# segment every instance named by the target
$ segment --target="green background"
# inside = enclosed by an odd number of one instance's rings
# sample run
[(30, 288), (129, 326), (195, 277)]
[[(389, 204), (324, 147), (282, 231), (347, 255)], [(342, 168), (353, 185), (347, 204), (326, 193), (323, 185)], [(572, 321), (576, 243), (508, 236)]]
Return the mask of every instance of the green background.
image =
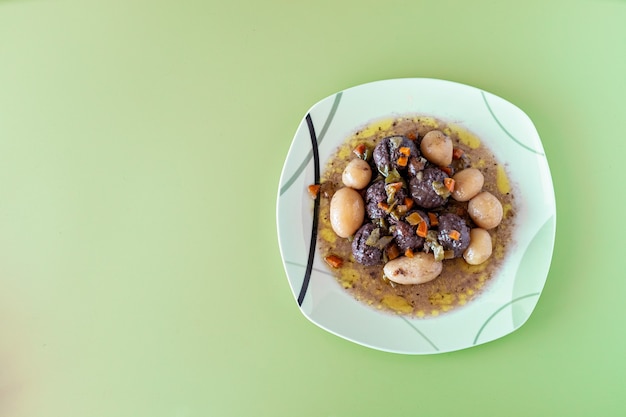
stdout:
[[(219, 416), (406, 416), (410, 415), (525, 416), (621, 416), (626, 413), (624, 312), (625, 274), (622, 265), (625, 228), (622, 216), (626, 84), (626, 0), (523, 1), (238, 1), (86, 1), (0, 0), (0, 417)], [(522, 108), (532, 119), (541, 135), (552, 172), (557, 204), (557, 233), (553, 261), (542, 297), (526, 325), (500, 340), (466, 350), (433, 356), (405, 356), (371, 350), (322, 331), (300, 313), (287, 282), (279, 254), (275, 216), (279, 175), (295, 130), (310, 105), (332, 93), (365, 82), (398, 77), (436, 77), (469, 84), (501, 96)]]

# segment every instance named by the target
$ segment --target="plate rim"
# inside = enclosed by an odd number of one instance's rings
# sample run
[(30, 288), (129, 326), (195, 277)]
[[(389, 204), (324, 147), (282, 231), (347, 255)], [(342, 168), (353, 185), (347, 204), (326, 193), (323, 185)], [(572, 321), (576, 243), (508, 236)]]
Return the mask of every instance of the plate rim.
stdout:
[[(281, 173), (279, 183), (279, 190), (276, 202), (276, 217), (278, 237), (281, 257), (286, 275), (290, 286), (302, 314), (310, 321), (319, 327), (337, 336), (363, 346), (378, 350), (403, 354), (424, 354), (441, 353), (465, 349), (492, 341), (508, 335), (518, 329), (528, 321), (538, 302), (548, 277), (550, 265), (553, 255), (556, 233), (556, 202), (554, 194), (554, 187), (548, 159), (543, 148), (543, 143), (535, 126), (531, 119), (522, 109), (505, 99), (482, 89), (454, 81), (435, 78), (418, 78), (409, 77), (378, 80), (352, 86), (325, 97), (311, 105), (300, 122), (292, 140)], [(449, 349), (438, 349), (434, 351), (427, 351), (420, 349), (396, 349), (374, 344), (348, 336), (342, 332), (315, 319), (311, 311), (307, 311), (303, 306), (303, 301), (298, 298), (284, 252), (285, 243), (284, 236), (281, 232), (281, 205), (282, 187), (285, 181), (287, 165), (293, 148), (297, 142), (298, 135), (306, 124), (311, 134), (312, 113), (330, 101), (335, 101), (334, 106), (336, 111), (337, 97), (360, 90), (365, 90), (373, 86), (381, 86), (385, 84), (417, 83), (421, 83), (445, 85), (454, 88), (469, 89), (481, 93), (488, 107), (486, 96), (492, 99), (500, 100), (513, 108), (526, 118), (525, 122), (533, 128), (537, 141), (534, 145), (539, 145), (545, 168), (544, 178), (549, 184), (548, 190), (551, 194), (551, 212), (543, 224), (550, 227), (548, 252), (545, 257), (548, 261), (543, 278), (540, 279), (541, 287), (536, 294), (536, 298), (521, 322), (495, 337), (491, 337), (481, 341), (475, 339), (473, 344)], [(411, 326), (411, 322), (416, 321), (420, 323), (439, 319), (435, 318), (420, 319), (400, 315), (392, 316), (385, 313), (375, 312), (390, 317), (399, 317), (405, 321)], [(463, 307), (457, 312), (445, 313), (442, 317), (457, 314), (468, 307)], [(388, 117), (398, 113), (392, 111), (385, 114), (380, 114), (380, 118)], [(337, 288), (343, 292), (348, 293), (340, 287), (337, 282)], [(364, 119), (362, 125), (370, 123)], [(313, 257), (317, 251), (314, 248)], [(306, 192), (303, 188), (302, 193)]]

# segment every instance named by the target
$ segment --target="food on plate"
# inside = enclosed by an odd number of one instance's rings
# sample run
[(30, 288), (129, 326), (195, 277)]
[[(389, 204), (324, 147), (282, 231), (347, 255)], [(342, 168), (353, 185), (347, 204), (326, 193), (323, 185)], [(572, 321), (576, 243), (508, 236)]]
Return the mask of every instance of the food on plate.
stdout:
[(472, 220), (480, 227), (487, 229), (491, 229), (499, 225), (503, 216), (503, 207), (497, 197), (487, 191), (483, 191), (471, 199), (470, 200), (468, 206), (468, 212)]
[(364, 217), (364, 204), (361, 195), (353, 189), (348, 187), (344, 187), (336, 191), (332, 197), (330, 204), (330, 220), (332, 227), (336, 234), (340, 237), (346, 238), (352, 235), (361, 227)]
[(328, 161), (318, 188), (320, 197), (319, 249), (340, 284), (358, 299), (380, 310), (420, 317), (435, 316), (463, 305), (477, 296), (495, 274), (510, 245), (515, 216), (514, 198), (504, 165), (500, 163), (478, 137), (456, 125), (431, 117), (416, 115), (407, 115), (372, 122), (353, 133)]
[(487, 230), (480, 228), (474, 228), (470, 230), (470, 243), (463, 253), (463, 257), (468, 264), (473, 265), (479, 265), (486, 261), (492, 255), (492, 243), (491, 236)]

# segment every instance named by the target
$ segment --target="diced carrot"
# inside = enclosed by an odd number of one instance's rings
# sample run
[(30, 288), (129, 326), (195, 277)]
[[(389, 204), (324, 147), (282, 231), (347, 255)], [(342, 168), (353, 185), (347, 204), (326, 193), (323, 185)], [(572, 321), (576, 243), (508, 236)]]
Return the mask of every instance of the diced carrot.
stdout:
[(398, 166), (402, 167), (406, 167), (408, 163), (408, 157), (404, 155), (402, 155), (398, 158), (397, 162)]
[(409, 140), (413, 140), (417, 139), (417, 133), (415, 132), (410, 132), (406, 134), (406, 136)]
[(451, 178), (444, 178), (444, 184), (448, 191), (453, 192), (454, 190), (455, 184), (455, 180)]
[(394, 243), (387, 248), (387, 255), (389, 260), (391, 260), (395, 259), (399, 257), (401, 253), (399, 247)]
[(419, 223), (418, 226), (416, 234), (420, 237), (426, 237), (428, 232), (428, 224), (424, 221), (423, 221)]
[(414, 253), (412, 249), (411, 248), (407, 248), (404, 254), (405, 254), (405, 256), (409, 258), (413, 258), (414, 257)]
[(438, 224), (438, 218), (436, 214), (431, 212), (428, 212), (428, 214), (431, 226), (437, 226)]
[(328, 265), (329, 265), (333, 268), (340, 268), (343, 264), (343, 259), (336, 255), (331, 254), (331, 255), (326, 256), (324, 259)]
[(455, 159), (459, 159), (463, 156), (464, 152), (462, 149), (458, 148), (454, 148), (453, 151), (453, 158)]
[(455, 240), (459, 240), (460, 236), (460, 233), (456, 230), (451, 230), (448, 235), (451, 239)]
[(448, 166), (440, 166), (439, 168), (443, 171), (448, 175), (451, 175), (452, 173), (452, 169)]
[(310, 195), (313, 199), (316, 199), (319, 194), (319, 193), (321, 186), (318, 184), (313, 184), (308, 186), (308, 191)]
[(379, 202), (377, 206), (382, 209), (386, 211), (387, 212), (389, 212), (390, 208), (389, 204), (388, 204), (385, 202)]
[(407, 211), (411, 209), (413, 206), (414, 202), (412, 198), (405, 197), (407, 198), (404, 199), (404, 203), (407, 208)]
[(355, 147), (353, 151), (357, 156), (361, 157), (365, 154), (366, 150), (367, 149), (365, 144), (361, 143)]
[(409, 157), (411, 152), (409, 147), (400, 147), (399, 149), (399, 153), (403, 155)]

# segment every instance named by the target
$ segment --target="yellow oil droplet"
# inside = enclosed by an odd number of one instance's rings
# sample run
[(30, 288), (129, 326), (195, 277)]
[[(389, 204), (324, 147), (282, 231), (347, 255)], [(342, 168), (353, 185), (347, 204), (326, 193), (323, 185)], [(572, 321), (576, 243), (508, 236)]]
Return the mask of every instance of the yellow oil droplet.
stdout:
[(353, 284), (354, 282), (358, 280), (359, 276), (356, 272), (347, 268), (345, 268), (341, 270), (341, 278), (340, 276), (342, 286), (345, 288), (350, 288)]
[(460, 126), (453, 124), (449, 124), (449, 128), (445, 130), (455, 131), (461, 143), (473, 149), (476, 149), (480, 147), (481, 143), (480, 139), (476, 136)]
[(503, 218), (507, 218), (513, 207), (512, 208), (512, 204), (508, 203), (507, 203), (503, 205)]
[(466, 270), (470, 273), (477, 273), (481, 272), (486, 268), (487, 264), (488, 263), (483, 262), (483, 263), (476, 265), (469, 265), (469, 263), (466, 267)]
[(350, 156), (350, 153), (353, 151), (348, 147), (342, 147), (338, 152), (339, 159), (340, 158), (344, 160)]
[(502, 194), (506, 194), (510, 192), (510, 184), (505, 170), (503, 165), (497, 165), (496, 181), (498, 189)]
[(418, 312), (417, 310), (416, 316), (420, 318), (426, 317), (424, 316), (426, 315), (425, 312), (423, 310), (419, 310)]
[(439, 125), (437, 121), (433, 118), (432, 117), (422, 116), (423, 117), (418, 117), (415, 119), (417, 123), (419, 123), (423, 125), (424, 126), (435, 128)]
[(335, 243), (337, 238), (337, 236), (332, 230), (328, 229), (322, 229), (318, 231), (320, 236), (324, 241), (331, 243)]
[(505, 249), (503, 245), (499, 244), (497, 244), (493, 252), (494, 256), (498, 259), (502, 259), (504, 257)]
[(431, 316), (435, 317), (439, 315), (440, 313), (440, 311), (435, 309), (436, 310), (431, 310), (430, 315), (431, 313)]
[(429, 302), (433, 305), (437, 305), (441, 306), (452, 305), (455, 299), (456, 298), (454, 294), (437, 292), (429, 296)]
[(480, 169), (485, 167), (486, 165), (486, 164), (485, 160), (481, 159), (477, 161), (475, 161), (472, 163), (472, 167), (475, 168)]
[(386, 131), (390, 129), (394, 121), (393, 119), (387, 119), (389, 120), (384, 120), (376, 122), (368, 126), (361, 131), (360, 130), (359, 136), (364, 137), (372, 136), (373, 135), (380, 131)]
[(387, 307), (397, 312), (404, 313), (410, 313), (413, 309), (410, 303), (404, 298), (400, 296), (396, 295), (385, 295), (382, 300), (382, 304)]

